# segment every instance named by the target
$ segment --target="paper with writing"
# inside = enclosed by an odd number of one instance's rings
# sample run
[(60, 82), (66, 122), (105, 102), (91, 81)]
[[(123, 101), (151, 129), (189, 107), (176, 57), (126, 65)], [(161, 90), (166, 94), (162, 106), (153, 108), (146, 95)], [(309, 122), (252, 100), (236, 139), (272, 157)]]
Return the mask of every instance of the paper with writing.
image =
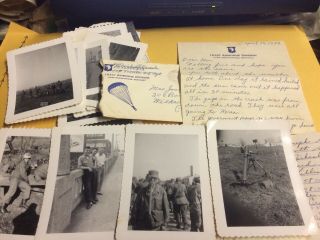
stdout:
[(291, 121), (291, 133), (313, 131), (313, 123), (305, 102), (298, 77), (291, 63), (284, 42), (240, 42), (238, 43), (179, 43), (179, 57), (181, 76), (181, 87), (183, 119), (183, 123), (203, 124), (212, 119), (250, 120), (265, 119), (283, 119)]
[(313, 213), (319, 228), (320, 226), (320, 133), (313, 132), (313, 133), (298, 134), (292, 136), (294, 149), (299, 170), (301, 176), (304, 184), (306, 194), (309, 199), (309, 203), (313, 211)]
[(102, 98), (99, 104), (100, 109), (105, 117), (132, 119), (140, 119), (178, 122), (182, 122), (180, 99), (178, 79), (178, 65), (139, 63), (124, 61), (116, 61), (104, 60), (103, 65), (104, 69), (102, 75), (103, 81)]

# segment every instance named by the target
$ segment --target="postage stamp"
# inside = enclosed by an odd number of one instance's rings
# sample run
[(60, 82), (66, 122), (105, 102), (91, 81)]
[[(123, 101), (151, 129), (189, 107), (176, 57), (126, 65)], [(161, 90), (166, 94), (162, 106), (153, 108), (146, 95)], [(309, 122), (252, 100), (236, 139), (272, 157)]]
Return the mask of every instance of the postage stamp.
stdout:
[(215, 239), (212, 204), (211, 200), (205, 138), (205, 131), (203, 126), (180, 126), (158, 125), (128, 125), (126, 129), (125, 161), (119, 214), (116, 235), (116, 239), (162, 239), (166, 238), (175, 239), (181, 237), (181, 239)]
[(218, 235), (228, 237), (278, 236), (288, 236), (309, 235), (315, 233), (317, 226), (306, 198), (291, 145), (291, 141), (288, 124), (282, 121), (209, 121), (207, 126), (208, 151), (211, 179), (212, 191)]

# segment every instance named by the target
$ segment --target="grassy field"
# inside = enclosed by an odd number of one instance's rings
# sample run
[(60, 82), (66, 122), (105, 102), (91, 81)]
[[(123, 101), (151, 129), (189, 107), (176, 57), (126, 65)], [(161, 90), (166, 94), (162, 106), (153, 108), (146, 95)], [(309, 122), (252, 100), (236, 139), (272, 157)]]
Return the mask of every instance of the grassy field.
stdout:
[[(15, 113), (16, 114), (47, 106), (58, 103), (73, 99), (73, 92), (72, 81), (73, 80), (69, 79), (67, 80), (61, 81), (63, 91), (59, 92), (60, 93), (55, 93), (54, 94), (52, 90), (50, 90), (49, 85), (38, 86), (40, 94), (41, 93), (49, 92), (47, 93), (49, 94), (42, 94), (38, 96), (34, 96), (37, 95), (33, 93), (33, 96), (30, 96), (29, 91), (29, 90), (24, 91), (29, 95), (25, 94), (24, 96), (23, 91), (18, 91), (16, 96), (16, 100)], [(33, 91), (34, 93), (34, 89), (32, 89)]]
[[(256, 149), (252, 145), (251, 150), (257, 152), (256, 157), (263, 165), (265, 169), (269, 174), (266, 177), (263, 170), (259, 169), (250, 168), (248, 172), (248, 186), (243, 186), (236, 184), (242, 178), (244, 159), (239, 147), (220, 146), (218, 150), (219, 162), (226, 215), (228, 226), (295, 226), (302, 225), (303, 221), (294, 194), (288, 171), (282, 146), (274, 146), (270, 147), (260, 146)], [(266, 185), (265, 182), (272, 183)]]

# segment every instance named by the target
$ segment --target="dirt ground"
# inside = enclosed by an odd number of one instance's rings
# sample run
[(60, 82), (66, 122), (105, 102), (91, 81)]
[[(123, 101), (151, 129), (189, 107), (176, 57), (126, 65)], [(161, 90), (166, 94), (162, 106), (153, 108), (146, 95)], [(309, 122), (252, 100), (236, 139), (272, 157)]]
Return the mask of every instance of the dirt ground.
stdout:
[(303, 221), (294, 194), (288, 171), (282, 146), (271, 146), (273, 147), (258, 146), (256, 150), (255, 146), (251, 146), (251, 150), (258, 153), (254, 156), (261, 162), (268, 174), (266, 177), (264, 171), (258, 167), (256, 169), (250, 168), (248, 172), (248, 186), (242, 186), (237, 184), (242, 177), (244, 161), (244, 156), (241, 152), (239, 147), (220, 146), (218, 150), (220, 171), (222, 180), (222, 186), (227, 222), (228, 226), (295, 226), (302, 225)]
[(28, 207), (27, 209), (19, 207), (21, 200), (21, 196), (19, 196), (19, 192), (16, 193), (17, 197), (7, 209), (10, 213), (0, 214), (0, 233), (12, 234), (35, 235), (36, 230), (42, 205), (43, 197), (43, 193), (31, 192), (30, 198), (27, 202)]

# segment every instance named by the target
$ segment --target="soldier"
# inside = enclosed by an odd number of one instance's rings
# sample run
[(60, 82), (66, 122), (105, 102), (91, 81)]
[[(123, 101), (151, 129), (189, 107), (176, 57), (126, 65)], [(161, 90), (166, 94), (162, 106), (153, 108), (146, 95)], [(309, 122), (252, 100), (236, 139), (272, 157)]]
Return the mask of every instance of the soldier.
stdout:
[(148, 185), (142, 188), (137, 195), (131, 214), (131, 222), (133, 225), (133, 230), (151, 230), (155, 231), (159, 230), (164, 231), (169, 219), (169, 205), (167, 197), (166, 192), (158, 183), (159, 179), (159, 175), (158, 171), (150, 170), (148, 174)]
[(26, 208), (28, 207), (26, 203), (30, 196), (30, 192), (31, 188), (28, 182), (28, 177), (27, 173), (30, 167), (31, 154), (27, 152), (23, 155), (23, 160), (18, 163), (14, 166), (13, 165), (12, 172), (10, 178), (10, 184), (8, 192), (5, 195), (2, 201), (0, 212), (3, 213), (8, 213), (7, 209), (6, 209), (12, 198), (16, 192), (17, 188), (19, 188), (21, 192), (22, 196), (22, 200), (20, 206), (21, 207)]
[(148, 173), (144, 179), (142, 178), (140, 178), (135, 189), (135, 193), (137, 194), (145, 187), (149, 185), (149, 176)]
[(173, 193), (174, 199), (174, 212), (175, 218), (177, 222), (177, 226), (178, 230), (180, 228), (185, 230), (189, 230), (189, 226), (190, 224), (188, 218), (189, 213), (188, 209), (188, 205), (189, 203), (186, 196), (187, 195), (187, 191), (185, 186), (182, 182), (182, 178), (177, 178)]
[(97, 203), (98, 199), (96, 198), (96, 194), (97, 186), (94, 175), (94, 158), (91, 153), (90, 148), (91, 147), (86, 147), (83, 155), (81, 155), (78, 159), (78, 168), (82, 169), (83, 171), (83, 175), (82, 177), (84, 189), (84, 195), (87, 206), (87, 209), (91, 209), (92, 205)]
[(191, 186), (189, 186), (188, 191), (188, 195), (190, 213), (191, 225), (191, 231), (198, 232), (203, 230), (202, 221), (201, 194), (200, 181), (200, 177), (195, 177)]
[(166, 190), (168, 198), (170, 208), (171, 212), (173, 212), (173, 208), (174, 204), (173, 205), (174, 199), (173, 192), (175, 185), (174, 181), (176, 180), (172, 179), (166, 184)]

